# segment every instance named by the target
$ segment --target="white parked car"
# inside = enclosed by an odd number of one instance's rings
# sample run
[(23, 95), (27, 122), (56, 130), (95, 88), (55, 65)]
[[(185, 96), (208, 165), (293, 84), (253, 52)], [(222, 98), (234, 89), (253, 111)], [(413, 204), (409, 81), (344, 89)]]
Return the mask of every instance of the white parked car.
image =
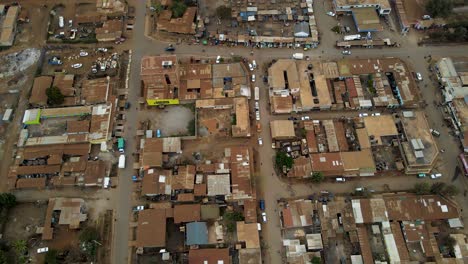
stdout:
[(138, 205), (140, 206), (135, 206), (133, 209), (134, 213), (135, 212), (141, 211), (145, 209), (143, 205)]
[(253, 68), (252, 64), (249, 63), (248, 65), (251, 72), (252, 71), (254, 70), (254, 66)]
[(219, 64), (221, 60), (221, 56), (218, 55), (216, 59), (216, 64)]
[(97, 48), (97, 51), (102, 52), (107, 52), (107, 48)]
[(431, 16), (429, 15), (423, 15), (422, 19), (425, 20), (430, 20), (431, 18)]
[(310, 117), (308, 116), (302, 116), (301, 119), (301, 120), (305, 121), (303, 120), (310, 120)]
[(368, 115), (368, 113), (359, 113), (359, 117), (367, 117)]
[(251, 81), (254, 82), (256, 81), (256, 77), (254, 73), (251, 77)]
[(262, 212), (261, 216), (262, 214), (262, 220), (265, 224), (267, 221), (267, 219), (266, 212)]
[(76, 64), (72, 64), (71, 67), (75, 69), (81, 68), (83, 65), (80, 63), (74, 63)]
[(252, 65), (254, 69), (257, 68), (257, 65), (255, 60), (253, 60), (252, 63)]
[(338, 177), (337, 179), (336, 177), (336, 182), (344, 182), (347, 180), (343, 177)]
[(423, 79), (421, 73), (417, 72), (416, 73), (416, 77), (418, 81), (422, 81)]
[(255, 103), (255, 109), (258, 110), (259, 110), (259, 103), (257, 100)]
[(329, 10), (326, 14), (332, 17), (335, 17), (336, 15), (334, 12), (330, 11)]
[(261, 137), (259, 137), (258, 139), (258, 143), (261, 147), (263, 145), (263, 141)]
[(257, 109), (256, 111), (256, 120), (259, 121), (260, 121), (260, 113)]
[(44, 253), (48, 252), (48, 247), (42, 247), (44, 248), (39, 248), (37, 249), (37, 253)]
[(80, 57), (84, 57), (88, 56), (88, 52), (84, 51), (80, 51), (79, 55)]
[(342, 53), (344, 55), (351, 55), (351, 51), (349, 50), (343, 50)]
[(441, 173), (437, 173), (435, 174), (431, 174), (430, 178), (431, 176), (431, 179), (437, 179), (442, 177), (442, 174)]
[(378, 113), (372, 113), (371, 116), (380, 116), (382, 114)]

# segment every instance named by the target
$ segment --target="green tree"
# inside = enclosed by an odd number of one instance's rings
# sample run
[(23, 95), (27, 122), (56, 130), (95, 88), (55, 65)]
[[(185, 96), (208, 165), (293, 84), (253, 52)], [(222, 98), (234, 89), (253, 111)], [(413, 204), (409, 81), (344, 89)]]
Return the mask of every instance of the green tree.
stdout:
[(426, 3), (425, 7), (427, 12), (433, 17), (448, 17), (452, 12), (453, 7), (453, 3), (452, 0), (428, 0)]
[(223, 5), (216, 8), (216, 14), (219, 18), (223, 19), (227, 19), (231, 17), (231, 8)]
[(287, 155), (286, 152), (282, 151), (278, 151), (276, 154), (275, 161), (276, 161), (276, 165), (278, 169), (282, 169), (284, 165), (286, 168), (291, 169), (294, 163), (294, 162), (293, 158)]
[(233, 223), (235, 222), (230, 222), (226, 224), (226, 227), (227, 231), (231, 233), (235, 231), (236, 227), (237, 226)]
[(444, 189), (442, 194), (446, 196), (455, 196), (459, 193), (459, 189), (454, 185), (453, 184), (446, 186), (445, 189)]
[(7, 254), (4, 250), (0, 250), (0, 264), (6, 264), (11, 263), (8, 260)]
[(61, 92), (60, 89), (54, 86), (52, 87), (51, 87), (46, 90), (46, 94), (48, 99), (48, 104), (53, 106), (54, 105), (59, 105), (63, 103), (64, 101), (64, 96)]
[(25, 255), (26, 255), (28, 248), (27, 249), (27, 244), (25, 240), (17, 240), (13, 242), (13, 248), (17, 257), (17, 262), (21, 264), (26, 262), (27, 259)]
[(422, 195), (429, 194), (431, 190), (429, 183), (425, 182), (421, 182), (423, 183), (416, 183), (414, 186), (414, 192), (418, 195)]
[(456, 36), (456, 40), (460, 41), (464, 41), (467, 37), (468, 33), (468, 29), (462, 26), (458, 26), (460, 27), (456, 27), (453, 34)]
[(187, 129), (188, 133), (190, 136), (194, 136), (196, 131), (196, 124), (195, 119), (192, 119), (187, 125)]
[(99, 234), (97, 230), (93, 227), (87, 227), (80, 232), (79, 238), (81, 249), (87, 256), (93, 258), (96, 256), (97, 250), (98, 245), (100, 245), (99, 240)]
[(9, 209), (10, 208), (14, 207), (16, 204), (16, 196), (10, 193), (1, 193), (0, 196), (0, 204), (1, 206)]
[(311, 177), (311, 181), (316, 182), (314, 183), (319, 183), (323, 181), (324, 180), (324, 176), (322, 172), (313, 172)]
[(244, 217), (242, 213), (235, 211), (231, 211), (233, 212), (225, 212), (223, 216), (226, 220), (231, 221), (237, 222), (238, 221), (243, 221), (244, 219)]
[(170, 8), (172, 12), (172, 17), (174, 18), (178, 18), (182, 17), (185, 12), (187, 8), (187, 6), (180, 0), (175, 0), (171, 2), (173, 3), (172, 4)]
[(376, 92), (376, 88), (375, 90), (373, 76), (374, 75), (370, 74), (369, 73), (367, 81), (367, 85), (369, 92), (372, 92), (370, 93), (375, 94)]
[(446, 186), (446, 184), (442, 182), (437, 182), (432, 184), (430, 192), (433, 194), (441, 194), (445, 188)]
[(56, 250), (52, 249), (48, 251), (45, 256), (44, 264), (56, 264), (57, 262), (57, 256), (58, 252)]
[(322, 262), (320, 257), (314, 256), (311, 261), (312, 263), (313, 264), (321, 264)]
[(152, 7), (153, 11), (157, 14), (159, 15), (163, 10), (163, 5), (162, 7), (161, 3), (158, 2), (152, 5)]
[(226, 222), (226, 228), (228, 232), (234, 232), (236, 228), (236, 222), (241, 221), (242, 221), (245, 219), (242, 213), (241, 212), (233, 211), (227, 211), (223, 214), (223, 218)]
[(457, 242), (456, 241), (453, 237), (448, 234), (443, 234), (440, 238), (440, 242), (442, 246), (447, 248), (448, 251), (452, 253), (454, 252), (454, 248)]

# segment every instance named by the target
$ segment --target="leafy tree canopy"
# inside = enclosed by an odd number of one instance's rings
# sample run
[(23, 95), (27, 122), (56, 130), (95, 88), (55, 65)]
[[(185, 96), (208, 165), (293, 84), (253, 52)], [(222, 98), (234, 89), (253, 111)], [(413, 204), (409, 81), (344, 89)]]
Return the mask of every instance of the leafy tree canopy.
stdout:
[(312, 175), (311, 180), (316, 183), (319, 183), (323, 181), (324, 180), (324, 176), (322, 172), (313, 172)]
[(278, 151), (275, 158), (276, 164), (279, 169), (282, 169), (283, 166), (286, 166), (286, 168), (291, 169), (294, 163), (294, 161), (292, 157), (287, 156), (285, 152), (281, 151)]
[(418, 195), (422, 195), (429, 194), (431, 191), (431, 186), (426, 182), (422, 182), (420, 183), (416, 183), (414, 186), (414, 192)]
[(183, 2), (180, 0), (174, 0), (170, 8), (172, 12), (172, 17), (174, 18), (178, 18), (182, 17), (186, 10), (187, 9), (187, 5)]
[(433, 17), (448, 17), (452, 12), (453, 7), (453, 3), (452, 0), (428, 0), (425, 7), (427, 12)]
[(64, 100), (64, 96), (61, 92), (60, 89), (54, 86), (52, 87), (51, 87), (46, 90), (46, 94), (48, 99), (48, 104), (51, 105), (58, 105), (63, 104)]
[(320, 257), (315, 256), (313, 257), (311, 262), (313, 263), (311, 264), (321, 264), (322, 262)]
[(16, 204), (16, 198), (13, 194), (9, 193), (1, 193), (0, 196), (0, 205), (3, 207), (7, 208), (11, 208), (15, 206)]

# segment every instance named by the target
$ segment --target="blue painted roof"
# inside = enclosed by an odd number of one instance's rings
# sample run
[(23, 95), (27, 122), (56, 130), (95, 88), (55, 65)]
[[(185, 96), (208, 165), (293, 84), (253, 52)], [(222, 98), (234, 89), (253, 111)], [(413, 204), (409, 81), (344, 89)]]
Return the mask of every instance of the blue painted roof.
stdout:
[(191, 222), (186, 224), (186, 245), (203, 245), (208, 244), (208, 233), (207, 226), (205, 222)]

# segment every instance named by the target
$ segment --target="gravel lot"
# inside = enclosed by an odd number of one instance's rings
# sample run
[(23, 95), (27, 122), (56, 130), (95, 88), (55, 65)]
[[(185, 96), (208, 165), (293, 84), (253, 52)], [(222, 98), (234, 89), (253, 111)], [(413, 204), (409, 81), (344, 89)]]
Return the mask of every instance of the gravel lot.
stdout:
[(179, 105), (175, 106), (167, 106), (163, 109), (158, 109), (146, 111), (144, 114), (146, 118), (150, 120), (152, 130), (155, 131), (159, 128), (163, 137), (179, 135), (186, 135), (189, 133), (188, 126), (194, 118), (194, 114), (190, 108), (190, 107)]

